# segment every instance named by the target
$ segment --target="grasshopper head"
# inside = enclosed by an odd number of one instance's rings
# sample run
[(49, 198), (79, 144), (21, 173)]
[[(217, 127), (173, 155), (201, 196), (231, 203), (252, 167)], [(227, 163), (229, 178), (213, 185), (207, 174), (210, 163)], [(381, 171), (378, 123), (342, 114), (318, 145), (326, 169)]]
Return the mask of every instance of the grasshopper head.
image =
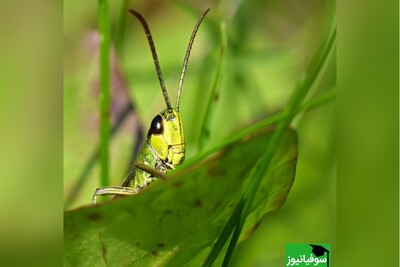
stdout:
[(178, 110), (174, 109), (169, 109), (167, 108), (159, 114), (154, 117), (151, 124), (147, 137), (149, 143), (159, 158), (163, 161), (171, 164), (174, 166), (178, 165), (184, 160), (185, 152), (185, 144), (181, 118)]

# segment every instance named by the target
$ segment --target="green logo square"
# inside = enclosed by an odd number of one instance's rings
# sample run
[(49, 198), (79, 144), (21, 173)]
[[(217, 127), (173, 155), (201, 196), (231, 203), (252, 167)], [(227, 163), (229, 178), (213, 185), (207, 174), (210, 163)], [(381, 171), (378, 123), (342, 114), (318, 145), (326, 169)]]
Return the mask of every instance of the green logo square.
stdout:
[(308, 266), (329, 267), (330, 265), (330, 258), (331, 248), (330, 244), (286, 244), (286, 261), (285, 266), (293, 266), (304, 267)]

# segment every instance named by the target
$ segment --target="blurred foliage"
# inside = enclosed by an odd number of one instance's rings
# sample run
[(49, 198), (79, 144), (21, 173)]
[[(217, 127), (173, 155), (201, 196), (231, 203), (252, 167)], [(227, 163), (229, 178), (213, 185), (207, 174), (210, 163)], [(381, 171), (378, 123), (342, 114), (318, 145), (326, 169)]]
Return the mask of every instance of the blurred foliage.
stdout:
[[(298, 80), (328, 33), (335, 15), (335, 1), (303, 1), (290, 0), (286, 1), (211, 1), (198, 3), (194, 1), (141, 1), (127, 4), (142, 13), (147, 20), (151, 29), (170, 98), (174, 102), (184, 55), (191, 32), (198, 17), (208, 6), (212, 9), (198, 32), (189, 62), (181, 102), (181, 110), (187, 147), (187, 159), (197, 154), (200, 127), (211, 92), (220, 56), (220, 23), (224, 21), (227, 34), (227, 45), (221, 69), (218, 92), (214, 99), (210, 138), (204, 149), (215, 145), (240, 129), (272, 114), (284, 107)], [(232, 261), (232, 266), (281, 266), (284, 261), (284, 247), (286, 243), (322, 242), (332, 244), (335, 252), (336, 220), (336, 177), (334, 143), (335, 104), (331, 102), (300, 115), (293, 124), (299, 134), (299, 158), (295, 183), (283, 208), (266, 216), (255, 235), (240, 244)], [(98, 144), (98, 94), (97, 7), (95, 2), (65, 1), (64, 9), (64, 195), (68, 196), (87, 162)], [(165, 107), (146, 38), (140, 25), (134, 18), (128, 15), (122, 33), (117, 31), (121, 26), (119, 19), (122, 2), (111, 2), (112, 37), (120, 42), (114, 44), (112, 70), (112, 93), (116, 100), (112, 105), (112, 123), (127, 99), (133, 103), (135, 113), (129, 117), (112, 141), (110, 174), (112, 185), (120, 185), (130, 164), (135, 144), (140, 139), (134, 132), (143, 126), (145, 132), (155, 114)], [(318, 95), (336, 87), (336, 65), (334, 54), (311, 95)], [(98, 167), (96, 164), (71, 207), (76, 207), (89, 203), (94, 190), (98, 185)]]

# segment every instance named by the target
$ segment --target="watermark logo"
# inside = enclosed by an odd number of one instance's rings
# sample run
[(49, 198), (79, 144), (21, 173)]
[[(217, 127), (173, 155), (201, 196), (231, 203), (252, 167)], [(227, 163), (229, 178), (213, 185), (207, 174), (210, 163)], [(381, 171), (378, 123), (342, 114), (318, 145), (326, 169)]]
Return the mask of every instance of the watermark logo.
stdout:
[(286, 266), (297, 266), (301, 267), (310, 266), (326, 267), (330, 267), (330, 258), (331, 246), (328, 244), (286, 244)]

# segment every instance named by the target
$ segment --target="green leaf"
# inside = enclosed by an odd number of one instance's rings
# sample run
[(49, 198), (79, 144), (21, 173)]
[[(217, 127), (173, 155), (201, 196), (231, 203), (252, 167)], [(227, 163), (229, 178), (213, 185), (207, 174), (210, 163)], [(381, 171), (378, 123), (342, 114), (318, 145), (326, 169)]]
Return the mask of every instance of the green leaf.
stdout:
[[(270, 140), (273, 132), (273, 128), (267, 128), (247, 136), (239, 141), (226, 146), (203, 160), (186, 164), (171, 175), (168, 181), (154, 183), (137, 195), (110, 201), (101, 205), (89, 206), (65, 213), (64, 224), (64, 266), (199, 266), (205, 259), (233, 211), (251, 177), (246, 175), (263, 152), (263, 148)], [(285, 132), (282, 142), (273, 158), (268, 172), (264, 176), (245, 225), (240, 239), (247, 237), (256, 229), (265, 214), (280, 207), (285, 201), (294, 180), (297, 160), (297, 136), (294, 130), (289, 129)]]

